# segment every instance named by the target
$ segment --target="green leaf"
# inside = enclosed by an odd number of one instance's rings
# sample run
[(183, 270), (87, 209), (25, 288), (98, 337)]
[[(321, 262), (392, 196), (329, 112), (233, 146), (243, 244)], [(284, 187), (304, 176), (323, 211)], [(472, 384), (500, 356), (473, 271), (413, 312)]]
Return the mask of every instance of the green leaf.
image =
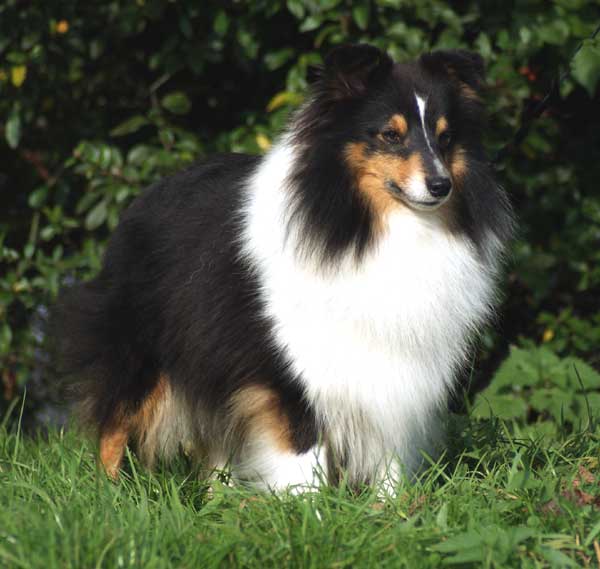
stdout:
[(436, 524), (440, 529), (444, 531), (448, 529), (448, 502), (445, 502), (441, 507), (436, 516)]
[(130, 186), (126, 185), (121, 185), (116, 192), (115, 197), (115, 201), (118, 203), (122, 203), (131, 196), (135, 195), (135, 189)]
[(363, 2), (365, 3), (355, 4), (352, 9), (352, 15), (353, 19), (357, 25), (361, 30), (366, 30), (368, 26), (369, 22), (370, 11), (370, 7), (368, 2)]
[(44, 205), (46, 201), (49, 189), (48, 186), (41, 186), (29, 195), (28, 202), (29, 206), (34, 209), (37, 209)]
[(487, 59), (492, 57), (493, 50), (492, 45), (490, 39), (488, 35), (482, 32), (479, 35), (476, 41), (477, 52), (483, 57)]
[(485, 541), (485, 536), (474, 530), (470, 530), (451, 537), (446, 541), (433, 546), (432, 550), (447, 554), (454, 554), (446, 557), (443, 562), (445, 565), (450, 564), (457, 564), (479, 562), (483, 561), (486, 557), (487, 549)]
[(147, 145), (141, 144), (133, 147), (129, 152), (127, 156), (127, 162), (132, 165), (139, 166), (143, 165), (149, 158), (152, 152), (152, 148)]
[(559, 550), (548, 547), (541, 547), (540, 551), (547, 561), (551, 563), (553, 567), (580, 567), (580, 565), (569, 557), (563, 553)]
[(145, 117), (141, 115), (136, 115), (132, 117), (121, 123), (110, 131), (110, 135), (114, 137), (122, 136), (133, 133), (137, 131), (142, 127), (150, 123), (150, 121)]
[(587, 91), (590, 97), (594, 96), (597, 84), (600, 79), (600, 46), (598, 41), (586, 40), (581, 49), (575, 57), (571, 64), (571, 69), (572, 75)]
[(54, 227), (50, 225), (48, 225), (42, 229), (40, 233), (40, 238), (44, 241), (48, 241), (52, 239), (55, 235), (56, 231)]
[(27, 67), (23, 65), (14, 66), (11, 70), (11, 82), (15, 87), (20, 88), (24, 82), (27, 76)]
[(287, 7), (290, 12), (298, 19), (302, 19), (304, 15), (305, 11), (303, 3), (301, 0), (287, 0)]
[(435, 545), (430, 549), (453, 556), (447, 556), (443, 561), (443, 565), (460, 564), (478, 562), (482, 562), (486, 559), (493, 558), (496, 562), (495, 566), (506, 566), (506, 562), (519, 544), (533, 536), (536, 532), (532, 529), (522, 526), (503, 528), (495, 526), (486, 526), (476, 529), (472, 529), (451, 537), (444, 542)]
[(290, 48), (286, 48), (271, 52), (265, 55), (264, 60), (266, 65), (269, 70), (274, 70), (279, 68), (289, 61), (294, 55), (294, 51)]
[(478, 396), (475, 402), (472, 413), (475, 418), (486, 418), (497, 417), (506, 420), (520, 418), (524, 418), (527, 411), (527, 405), (524, 400), (513, 395), (486, 394), (485, 392)]
[(480, 546), (483, 542), (482, 536), (479, 532), (472, 530), (467, 531), (453, 536), (441, 543), (432, 546), (432, 550), (448, 553), (458, 551), (462, 551)]
[(4, 354), (8, 353), (12, 340), (13, 336), (12, 331), (8, 323), (4, 323), (0, 329), (0, 353)]
[(496, 373), (488, 389), (489, 393), (512, 391), (515, 386), (523, 387), (537, 384), (540, 379), (539, 369), (537, 359), (537, 351), (511, 347), (510, 355), (502, 364)]
[(193, 32), (192, 26), (188, 17), (182, 14), (179, 19), (179, 27), (184, 36), (188, 39), (192, 38)]
[(506, 485), (506, 489), (511, 492), (516, 490), (533, 489), (541, 486), (541, 482), (536, 478), (534, 473), (528, 469), (524, 470), (518, 470), (510, 475)]
[(284, 92), (277, 93), (269, 102), (266, 109), (269, 113), (283, 106), (288, 104), (295, 105), (299, 104), (302, 98), (299, 94), (293, 92), (287, 91), (282, 91)]
[(35, 245), (32, 243), (27, 243), (23, 249), (23, 253), (25, 258), (30, 259), (32, 258), (35, 251)]
[(325, 11), (330, 10), (340, 4), (341, 0), (320, 0), (319, 2), (319, 6), (322, 11)]
[(322, 18), (318, 15), (311, 15), (305, 19), (300, 26), (299, 29), (302, 32), (307, 32), (315, 30), (321, 26), (322, 22)]
[(550, 21), (544, 25), (538, 26), (535, 31), (542, 42), (554, 45), (562, 46), (568, 38), (570, 31), (568, 24), (566, 22), (559, 19)]
[(591, 417), (597, 420), (600, 418), (600, 392), (590, 392), (583, 395), (579, 394), (575, 395), (574, 400), (574, 405), (578, 420), (586, 421), (588, 417), (588, 409)]
[(545, 388), (539, 388), (532, 393), (530, 401), (532, 407), (537, 411), (541, 413), (545, 412), (551, 414), (554, 419), (558, 422), (563, 418), (569, 421), (576, 419), (573, 407), (575, 400), (575, 394), (569, 391), (565, 391), (555, 388), (543, 389)]
[(97, 193), (93, 192), (87, 192), (81, 197), (76, 206), (75, 211), (77, 215), (80, 215), (91, 208), (93, 204), (97, 201), (99, 197)]
[(213, 28), (216, 33), (221, 36), (225, 35), (229, 27), (229, 19), (226, 13), (221, 9), (217, 14), (214, 21)]
[(6, 123), (5, 128), (5, 137), (9, 147), (13, 149), (17, 149), (21, 136), (21, 120), (20, 115), (17, 111), (13, 110), (10, 114)]
[(159, 138), (162, 144), (166, 147), (171, 147), (175, 141), (175, 137), (174, 132), (170, 129), (161, 129), (159, 132)]
[(191, 103), (187, 95), (179, 90), (168, 94), (164, 97), (162, 99), (161, 103), (163, 107), (173, 114), (183, 115), (188, 113), (191, 109)]
[(92, 231), (102, 225), (106, 219), (108, 211), (107, 210), (107, 200), (102, 200), (92, 209), (90, 211), (86, 217), (85, 222), (85, 226), (87, 230)]
[(584, 361), (576, 357), (569, 357), (564, 360), (567, 367), (569, 375), (575, 380), (571, 383), (580, 390), (581, 386), (579, 379), (580, 378), (584, 390), (592, 389), (596, 389), (600, 388), (600, 375), (597, 371)]
[(247, 29), (238, 29), (237, 36), (237, 40), (239, 44), (244, 50), (244, 54), (247, 58), (252, 59), (256, 58), (259, 48), (259, 40), (255, 33)]

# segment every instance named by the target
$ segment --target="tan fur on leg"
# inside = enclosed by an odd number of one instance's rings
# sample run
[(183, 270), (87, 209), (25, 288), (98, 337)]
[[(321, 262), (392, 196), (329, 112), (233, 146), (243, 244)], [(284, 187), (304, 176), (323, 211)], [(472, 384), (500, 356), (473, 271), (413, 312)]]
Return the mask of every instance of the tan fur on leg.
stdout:
[(129, 431), (128, 427), (124, 425), (119, 426), (103, 433), (100, 438), (100, 449), (99, 451), (101, 463), (108, 477), (114, 480), (118, 479), (120, 469), (125, 449), (129, 436)]

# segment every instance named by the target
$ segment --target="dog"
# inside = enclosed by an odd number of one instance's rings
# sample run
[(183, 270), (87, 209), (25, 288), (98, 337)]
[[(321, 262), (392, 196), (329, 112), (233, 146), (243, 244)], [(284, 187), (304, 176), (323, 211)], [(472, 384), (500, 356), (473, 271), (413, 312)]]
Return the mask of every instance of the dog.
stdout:
[(101, 272), (93, 280), (70, 287), (60, 295), (55, 312), (60, 368), (72, 378), (79, 417), (98, 434), (100, 460), (109, 476), (117, 478), (127, 441), (135, 442), (141, 460), (151, 466), (158, 457), (170, 457), (183, 447), (209, 470), (230, 469), (232, 480), (269, 490), (304, 489), (344, 479), (352, 487), (378, 483), (393, 489), (399, 478), (419, 472), (424, 453), (435, 454), (443, 444), (444, 414), (458, 374), (468, 361), (478, 334), (494, 314), (505, 249), (513, 227), (511, 207), (488, 164), (481, 139), (485, 123), (481, 95), (484, 67), (480, 56), (461, 50), (432, 52), (408, 63), (396, 63), (380, 49), (364, 44), (336, 47), (311, 74), (308, 99), (292, 116), (287, 127), (264, 157), (228, 153), (212, 156), (146, 189), (127, 209), (108, 244)]

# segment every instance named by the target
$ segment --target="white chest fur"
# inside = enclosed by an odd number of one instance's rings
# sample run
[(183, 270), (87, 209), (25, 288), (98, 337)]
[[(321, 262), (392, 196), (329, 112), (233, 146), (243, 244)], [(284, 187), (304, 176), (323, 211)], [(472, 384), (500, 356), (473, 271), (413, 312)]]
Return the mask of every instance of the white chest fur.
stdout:
[(287, 210), (285, 180), (291, 160), (291, 150), (284, 146), (272, 153), (254, 178), (251, 186), (246, 221), (245, 250), (257, 268), (266, 312), (276, 324), (275, 341), (288, 355), (323, 426), (328, 440), (335, 452), (342, 454), (351, 474), (359, 478), (370, 477), (392, 453), (398, 455), (406, 468), (412, 471), (419, 463), (420, 449), (431, 450), (437, 436), (437, 414), (444, 406), (458, 365), (464, 362), (473, 334), (489, 315), (494, 292), (495, 267), (484, 264), (469, 240), (448, 232), (435, 217), (403, 208), (389, 216), (386, 234), (375, 249), (358, 265), (349, 258), (343, 261), (335, 272), (324, 273), (319, 268), (296, 258), (293, 234), (286, 234)]

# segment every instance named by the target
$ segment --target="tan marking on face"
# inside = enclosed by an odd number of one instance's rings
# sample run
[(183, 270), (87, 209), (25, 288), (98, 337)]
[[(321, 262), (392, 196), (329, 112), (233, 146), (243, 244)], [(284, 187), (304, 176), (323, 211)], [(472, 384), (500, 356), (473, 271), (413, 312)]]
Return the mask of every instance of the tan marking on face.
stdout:
[(455, 70), (451, 67), (446, 67), (447, 70), (450, 77), (458, 83), (460, 92), (464, 98), (475, 102), (479, 102), (481, 100), (479, 94), (470, 86), (462, 80), (459, 77)]
[(474, 89), (465, 83), (461, 81), (460, 88), (460, 92), (464, 98), (473, 101), (478, 102), (481, 100), (480, 97)]
[(232, 425), (242, 439), (245, 433), (249, 433), (253, 436), (259, 435), (266, 435), (281, 452), (294, 452), (291, 436), (291, 429), (288, 417), (282, 408), (280, 398), (274, 390), (258, 384), (254, 384), (242, 388), (232, 395), (229, 404)]
[(408, 125), (405, 117), (401, 114), (396, 114), (391, 117), (388, 123), (388, 127), (398, 132), (402, 136), (406, 136), (408, 129)]
[(351, 143), (346, 146), (345, 153), (346, 160), (355, 177), (358, 188), (372, 206), (376, 216), (378, 225), (382, 228), (385, 217), (393, 208), (403, 207), (402, 202), (395, 198), (386, 187), (386, 182), (390, 180), (395, 182), (401, 188), (407, 186), (411, 178), (423, 174), (423, 167), (421, 158), (418, 153), (413, 153), (406, 159), (391, 154), (378, 152), (368, 155), (366, 151), (366, 145), (362, 143)]
[(453, 178), (457, 185), (460, 185), (460, 183), (464, 178), (466, 174), (467, 170), (467, 165), (466, 152), (463, 147), (457, 146), (453, 151), (450, 160), (450, 170)]
[(437, 138), (438, 137), (444, 132), (449, 129), (448, 128), (448, 123), (446, 118), (442, 116), (437, 119), (436, 124), (436, 128), (435, 132)]

